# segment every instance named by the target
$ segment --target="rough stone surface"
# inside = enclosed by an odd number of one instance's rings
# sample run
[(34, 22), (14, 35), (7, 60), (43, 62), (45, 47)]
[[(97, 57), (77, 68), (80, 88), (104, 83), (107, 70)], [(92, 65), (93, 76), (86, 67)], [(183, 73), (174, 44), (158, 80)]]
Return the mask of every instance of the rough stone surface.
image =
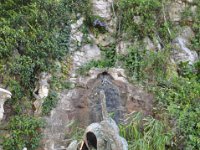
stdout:
[(0, 88), (0, 122), (3, 118), (4, 112), (4, 104), (7, 99), (11, 98), (11, 96), (12, 94), (7, 90)]
[(42, 72), (39, 76), (38, 83), (37, 83), (35, 88), (33, 94), (36, 99), (36, 101), (34, 103), (35, 110), (34, 114), (36, 115), (40, 115), (42, 110), (42, 105), (44, 101), (44, 99), (48, 96), (49, 92), (49, 88), (50, 88), (48, 81), (50, 80), (51, 76), (51, 75), (45, 72)]
[(129, 84), (123, 69), (112, 68), (107, 70), (101, 69), (94, 69), (90, 70), (88, 76), (84, 76), (76, 78), (71, 78), (71, 82), (75, 82), (74, 83), (76, 87), (74, 89), (68, 90), (63, 91), (60, 96), (60, 100), (56, 108), (52, 110), (51, 115), (46, 118), (47, 123), (47, 127), (44, 132), (45, 138), (46, 149), (51, 150), (60, 148), (60, 146), (66, 146), (65, 136), (69, 130), (69, 125), (72, 120), (78, 121), (81, 127), (85, 127), (94, 122), (100, 122), (102, 119), (101, 111), (100, 96), (99, 94), (102, 89), (105, 93), (106, 97), (106, 104), (108, 112), (112, 114), (114, 120), (119, 123), (123, 119), (124, 115), (132, 112), (133, 111), (138, 111), (142, 112), (147, 115), (152, 113), (152, 102), (153, 96), (145, 92), (142, 88)]
[(150, 39), (149, 37), (145, 37), (143, 41), (145, 45), (147, 50), (151, 51), (155, 51), (156, 50), (156, 46), (154, 44)]
[(98, 37), (94, 38), (93, 38), (95, 42), (95, 44), (100, 45), (104, 47), (108, 46), (112, 44), (114, 44), (115, 40), (110, 34), (99, 34)]
[(133, 19), (135, 23), (139, 25), (143, 23), (142, 22), (141, 16), (134, 16)]
[(114, 10), (113, 3), (115, 1), (111, 0), (92, 0), (92, 8), (93, 14), (94, 16), (98, 16), (102, 18), (103, 18), (104, 22), (105, 21), (107, 28), (110, 33), (113, 33), (115, 30), (116, 22), (116, 18), (114, 19), (115, 15), (114, 17), (114, 12), (113, 8)]
[(125, 41), (121, 41), (117, 43), (119, 44), (116, 45), (116, 50), (117, 54), (127, 55), (128, 53), (128, 49), (131, 44), (131, 42)]
[(77, 48), (81, 46), (83, 35), (82, 30), (81, 32), (81, 28), (83, 24), (84, 19), (82, 16), (80, 19), (75, 22), (76, 23), (71, 24), (71, 29), (70, 44), (69, 49), (71, 52), (77, 50)]
[(97, 60), (101, 58), (101, 54), (100, 50), (97, 45), (93, 44), (94, 45), (88, 44), (84, 45), (80, 50), (80, 51), (73, 52), (75, 53), (72, 55), (73, 65), (73, 69), (72, 67), (73, 71), (74, 71), (80, 67), (81, 66), (92, 60)]
[(109, 117), (107, 110), (106, 103), (106, 97), (104, 91), (100, 91), (100, 94), (102, 113), (103, 118), (101, 122), (99, 123), (93, 123), (89, 125), (86, 129), (84, 136), (84, 141), (80, 150), (84, 150), (86, 146), (88, 149), (92, 149), (95, 148), (99, 150), (128, 150), (128, 145), (125, 139), (119, 136), (119, 129), (116, 123), (113, 119)]
[(77, 140), (75, 140), (71, 142), (69, 146), (68, 146), (66, 150), (77, 150), (78, 146), (78, 144)]
[(174, 2), (171, 2), (167, 8), (167, 11), (169, 14), (170, 21), (175, 22), (179, 22), (181, 19), (182, 12), (183, 12), (186, 6), (186, 4), (180, 1), (181, 2), (177, 2), (178, 1)]
[(190, 63), (188, 64), (193, 64), (194, 62), (198, 60), (198, 55), (196, 51), (193, 51), (188, 48), (188, 47), (191, 43), (190, 42), (193, 37), (194, 37), (194, 33), (190, 27), (186, 27), (182, 29), (182, 31), (178, 37), (174, 39), (172, 43), (173, 43), (173, 47), (174, 49), (172, 55), (173, 58), (176, 63), (184, 62), (188, 61)]

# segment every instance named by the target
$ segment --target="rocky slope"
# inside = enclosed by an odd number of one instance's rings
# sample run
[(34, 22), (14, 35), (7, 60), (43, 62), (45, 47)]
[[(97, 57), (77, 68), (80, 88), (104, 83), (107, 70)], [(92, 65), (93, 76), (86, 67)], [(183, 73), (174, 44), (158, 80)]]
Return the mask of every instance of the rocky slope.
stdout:
[[(139, 32), (137, 37), (123, 29), (125, 20), (121, 19), (129, 12), (123, 12), (123, 6), (124, 1), (112, 0), (91, 0), (88, 8), (91, 18), (87, 18), (88, 16), (83, 13), (75, 12), (75, 18), (70, 25), (71, 31), (69, 38), (69, 54), (67, 63), (69, 70), (62, 82), (66, 81), (70, 83), (70, 88), (66, 89), (57, 90), (58, 102), (48, 115), (42, 115), (42, 108), (46, 98), (48, 97), (51, 89), (49, 83), (55, 73), (58, 77), (62, 76), (62, 62), (55, 60), (57, 67), (57, 71), (53, 72), (41, 72), (38, 77), (34, 91), (32, 93), (35, 99), (32, 105), (34, 108), (32, 113), (35, 117), (44, 118), (46, 125), (42, 131), (43, 137), (41, 141), (41, 145), (39, 149), (51, 150), (70, 149), (69, 143), (74, 140), (69, 138), (72, 128), (71, 124), (78, 123), (77, 127), (87, 128), (90, 124), (103, 121), (100, 91), (104, 91), (106, 99), (106, 107), (109, 113), (117, 124), (124, 123), (127, 115), (136, 112), (142, 112), (144, 116), (153, 116), (158, 119), (163, 120), (170, 126), (174, 126), (177, 122), (170, 119), (166, 122), (166, 118), (162, 116), (164, 111), (158, 109), (169, 109), (165, 106), (160, 108), (156, 95), (146, 89), (157, 83), (158, 76), (154, 77), (154, 66), (163, 62), (157, 62), (151, 66), (153, 69), (148, 66), (141, 71), (138, 63), (142, 60), (139, 56), (142, 50), (132, 56), (130, 51), (133, 46), (139, 49), (146, 49), (145, 54), (149, 54), (149, 59), (152, 52), (156, 55), (163, 54), (166, 49), (170, 49), (168, 55), (166, 63), (162, 66), (166, 71), (168, 82), (175, 76), (179, 76), (179, 65), (183, 62), (187, 62), (190, 67), (199, 61), (198, 50), (193, 49), (192, 44), (197, 33), (195, 33), (192, 25), (195, 21), (198, 6), (194, 0), (181, 0), (161, 1), (159, 7), (161, 15), (153, 16), (153, 21), (157, 21), (155, 25), (162, 21), (165, 26), (162, 33), (168, 35), (162, 37), (159, 30), (154, 28), (152, 33), (147, 29), (147, 34)], [(140, 9), (132, 17), (131, 22), (133, 22), (134, 30), (139, 29), (146, 30), (143, 26), (146, 14), (142, 17), (140, 10), (144, 9), (136, 4), (133, 6)], [(1, 90), (9, 96), (5, 96), (0, 93), (0, 119), (2, 118), (4, 101), (11, 96), (11, 93), (3, 89)], [(148, 84), (143, 84), (137, 82), (134, 77), (136, 73), (142, 76), (148, 75)], [(134, 61), (133, 66), (127, 69), (126, 60), (129, 64), (129, 56)], [(186, 9), (192, 14), (183, 17)], [(164, 88), (165, 83), (161, 83), (160, 89)], [(82, 29), (88, 28), (87, 33)], [(146, 78), (141, 81), (146, 83)], [(163, 98), (166, 93), (162, 93)], [(145, 70), (147, 73), (142, 74)], [(142, 63), (145, 63), (145, 58)], [(150, 60), (149, 64), (153, 63)], [(120, 59), (121, 57), (125, 60)]]

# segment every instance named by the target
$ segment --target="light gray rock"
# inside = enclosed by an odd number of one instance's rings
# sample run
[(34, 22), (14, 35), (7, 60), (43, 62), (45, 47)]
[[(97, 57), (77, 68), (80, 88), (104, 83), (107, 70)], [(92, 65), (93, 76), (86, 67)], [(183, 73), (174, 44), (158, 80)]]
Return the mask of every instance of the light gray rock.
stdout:
[(127, 41), (120, 41), (116, 46), (116, 50), (117, 54), (123, 55), (127, 55), (128, 53), (128, 48), (132, 45), (131, 42)]
[(99, 34), (98, 37), (94, 38), (95, 44), (100, 45), (104, 47), (108, 46), (112, 44), (114, 44), (115, 40), (110, 34)]
[[(186, 0), (186, 2), (191, 3), (195, 2), (193, 1), (195, 0)], [(183, 1), (184, 1), (185, 0), (183, 0)]]
[(136, 24), (140, 25), (142, 22), (142, 20), (140, 16), (134, 16), (133, 19)]
[(66, 150), (77, 150), (78, 146), (78, 144), (77, 140), (73, 140), (67, 148)]
[(192, 7), (190, 8), (193, 15), (195, 16), (196, 15), (197, 7), (195, 4), (194, 6), (190, 6)]
[(73, 65), (72, 71), (74, 75), (75, 73), (75, 72), (78, 68), (91, 61), (92, 60), (99, 60), (101, 58), (101, 54), (100, 50), (97, 45), (93, 44), (94, 45), (88, 44), (84, 45), (80, 50), (81, 51), (78, 51), (74, 52), (73, 57), (72, 55)]
[(180, 1), (180, 2), (175, 1), (177, 2), (172, 2), (168, 5), (167, 10), (167, 11), (169, 14), (170, 21), (174, 22), (178, 22), (181, 21), (181, 17), (182, 13), (186, 7), (186, 4)]
[(70, 39), (70, 43), (69, 50), (72, 52), (76, 50), (77, 50), (77, 48), (81, 46), (83, 35), (82, 30), (81, 32), (81, 28), (83, 24), (84, 19), (82, 16), (80, 19), (75, 22), (76, 23), (71, 24), (71, 30)]
[(114, 10), (114, 6), (113, 5), (114, 1), (112, 0), (93, 0), (91, 1), (92, 3), (92, 9), (93, 15), (101, 17), (104, 21), (105, 21), (107, 30), (111, 33), (114, 33), (116, 28), (115, 29), (116, 25), (116, 18)]
[(4, 104), (7, 99), (11, 98), (12, 94), (7, 90), (0, 88), (0, 122), (3, 118), (4, 112)]
[(177, 64), (181, 62), (187, 62), (188, 60), (189, 64), (192, 64), (198, 60), (198, 55), (196, 51), (193, 51), (188, 48), (191, 43), (190, 42), (193, 37), (194, 37), (194, 33), (190, 27), (186, 27), (184, 28), (183, 28), (181, 33), (180, 33), (178, 37), (176, 37), (173, 41), (173, 50), (172, 57)]
[(155, 51), (156, 50), (156, 46), (154, 44), (150, 39), (149, 37), (145, 37), (143, 41), (146, 47), (146, 50), (151, 51)]
[(154, 51), (154, 52), (156, 51), (160, 51), (162, 48), (160, 43), (158, 39), (159, 38), (154, 37), (152, 41), (149, 37), (145, 37), (143, 40), (144, 45), (146, 49), (146, 50), (150, 51)]
[(111, 6), (111, 2), (103, 0), (92, 0), (92, 4), (93, 8), (92, 7), (93, 11), (93, 14), (100, 17), (105, 19), (106, 20), (111, 20), (111, 16), (112, 18), (111, 13), (112, 15)]

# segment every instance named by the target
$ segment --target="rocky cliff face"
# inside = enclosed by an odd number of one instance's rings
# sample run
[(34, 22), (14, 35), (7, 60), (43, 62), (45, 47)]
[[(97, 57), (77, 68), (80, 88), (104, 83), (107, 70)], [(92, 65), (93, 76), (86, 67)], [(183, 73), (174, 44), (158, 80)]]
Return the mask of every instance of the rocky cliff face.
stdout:
[(105, 93), (106, 97), (106, 104), (108, 112), (112, 115), (114, 120), (118, 123), (123, 121), (125, 115), (134, 111), (140, 111), (147, 115), (152, 115), (153, 100), (153, 96), (144, 91), (141, 87), (135, 86), (129, 83), (124, 73), (123, 69), (112, 68), (108, 70), (100, 69), (96, 69), (90, 70), (88, 76), (80, 76), (77, 78), (71, 78), (76, 86), (71, 90), (66, 90), (61, 93), (61, 99), (58, 104), (56, 108), (52, 110), (50, 117), (47, 118), (48, 125), (45, 131), (45, 141), (49, 141), (49, 143), (46, 142), (46, 148), (58, 149), (60, 145), (61, 146), (67, 145), (66, 141), (64, 140), (65, 136), (70, 129), (68, 125), (73, 121), (77, 121), (81, 127), (85, 127), (94, 122), (100, 122), (102, 119), (101, 110), (101, 106), (99, 94), (102, 89)]
[[(145, 17), (149, 18), (150, 14), (141, 15), (145, 10), (136, 2), (129, 12), (122, 12), (119, 7), (123, 0), (90, 0), (89, 15), (85, 15), (80, 13), (75, 13), (70, 25), (71, 30), (69, 41), (69, 65), (69, 70), (63, 80), (71, 83), (71, 87), (67, 89), (63, 89), (58, 92), (58, 102), (55, 108), (52, 109), (49, 115), (45, 116), (42, 115), (42, 108), (45, 100), (49, 95), (51, 89), (49, 82), (52, 78), (52, 74), (56, 74), (60, 77), (63, 70), (62, 66), (65, 61), (56, 59), (57, 67), (57, 72), (52, 69), (51, 73), (45, 72), (41, 72), (38, 77), (34, 89), (30, 95), (34, 95), (33, 109), (34, 107), (34, 116), (45, 119), (46, 125), (42, 131), (43, 137), (41, 144), (41, 149), (48, 150), (76, 150), (70, 147), (77, 147), (77, 142), (71, 142), (69, 133), (72, 129), (71, 124), (78, 123), (78, 127), (86, 129), (83, 139), (83, 143), (89, 147), (87, 136), (87, 132), (92, 132), (96, 135), (105, 134), (105, 137), (100, 137), (100, 144), (106, 147), (106, 143), (101, 142), (113, 134), (106, 134), (109, 130), (113, 130), (117, 138), (121, 140), (121, 147), (123, 147), (123, 139), (119, 135), (118, 124), (123, 123), (127, 115), (136, 112), (141, 112), (145, 115), (155, 116), (159, 118), (159, 114), (154, 115), (155, 109), (155, 99), (153, 95), (146, 90), (141, 84), (132, 81), (132, 77), (129, 76), (129, 72), (137, 71), (141, 69), (139, 64), (141, 59), (139, 55), (145, 48), (145, 56), (150, 57), (151, 53), (156, 55), (168, 48), (169, 57), (168, 64), (162, 66), (169, 75), (168, 80), (171, 80), (172, 72), (178, 77), (177, 66), (183, 62), (187, 62), (191, 66), (199, 60), (198, 52), (191, 46), (194, 38), (196, 34), (193, 29), (191, 24), (195, 21), (195, 17), (197, 14), (197, 5), (195, 1), (191, 0), (165, 0), (160, 3), (161, 14), (157, 14), (144, 26)], [(136, 35), (133, 36), (133, 32), (128, 33), (123, 28), (122, 16), (126, 13), (134, 14), (128, 22), (129, 24), (134, 23), (134, 32), (141, 32), (142, 36)], [(11, 92), (0, 88), (0, 122), (3, 118), (4, 110), (4, 102), (11, 97)], [(105, 95), (105, 104), (109, 115), (109, 119), (105, 120), (102, 114), (101, 95), (102, 90)], [(167, 35), (168, 45), (164, 45), (166, 39), (162, 39), (160, 32), (155, 26), (161, 22), (163, 23), (162, 29), (163, 35)], [(130, 68), (128, 73), (126, 66), (121, 60), (121, 56), (126, 62), (131, 56), (134, 61), (127, 62), (134, 66)], [(129, 52), (132, 47), (139, 49), (132, 56)], [(153, 67), (162, 62), (156, 61), (149, 61)], [(145, 71), (150, 72), (150, 76), (154, 74), (147, 65)], [(149, 77), (149, 87), (156, 80)], [(81, 75), (80, 69), (86, 67), (86, 72)], [(185, 9), (189, 11), (190, 15), (183, 16)], [(145, 34), (150, 32), (150, 26), (155, 25), (151, 34)], [(112, 143), (108, 142), (113, 150), (117, 148), (115, 144), (112, 148)], [(125, 141), (124, 148), (127, 149), (127, 145)], [(146, 64), (144, 59), (142, 65)], [(169, 83), (160, 83), (165, 85)], [(136, 9), (136, 13), (132, 12)], [(154, 24), (154, 20), (158, 21)], [(139, 82), (147, 82), (145, 80)]]
[[(96, 68), (92, 69), (85, 76), (77, 74), (76, 70), (93, 60), (98, 60), (102, 59), (100, 47), (105, 47), (117, 40), (112, 34), (116, 32), (116, 16), (114, 8), (114, 1), (110, 0), (106, 1), (102, 0), (92, 0), (92, 11), (93, 15), (101, 17), (104, 21), (105, 28), (108, 32), (104, 34), (99, 33), (96, 37), (91, 31), (88, 36), (92, 43), (88, 44), (81, 44), (83, 39), (83, 34), (80, 29), (83, 24), (84, 17), (82, 17), (73, 24), (71, 26), (72, 30), (71, 35), (71, 53), (72, 67), (69, 80), (73, 83), (74, 88), (69, 90), (65, 90), (60, 93), (60, 99), (56, 107), (51, 112), (50, 116), (45, 118), (47, 122), (47, 126), (44, 131), (44, 138), (45, 144), (44, 149), (48, 150), (61, 149), (59, 148), (65, 149), (70, 142), (65, 138), (70, 129), (69, 124), (73, 121), (77, 121), (81, 127), (85, 127), (94, 122), (99, 122), (102, 120), (101, 109), (99, 94), (102, 89), (105, 93), (106, 97), (106, 104), (108, 112), (112, 115), (114, 120), (118, 123), (123, 121), (125, 115), (135, 111), (139, 111), (151, 116), (153, 108), (153, 96), (145, 91), (142, 87), (129, 83), (128, 78), (125, 74), (123, 69), (118, 67), (109, 69), (100, 69)], [(189, 48), (190, 41), (194, 34), (191, 28), (188, 26), (180, 29), (180, 33), (172, 41), (173, 50), (171, 55), (172, 61), (178, 63), (182, 61), (187, 61), (192, 65), (198, 58), (197, 53)], [(181, 14), (187, 5), (191, 5), (190, 9), (195, 13), (195, 5), (192, 5), (192, 1), (175, 1), (172, 3), (168, 3), (164, 11), (171, 21), (178, 25), (181, 20)], [(143, 40), (147, 50), (152, 51), (162, 51), (162, 44), (157, 40), (152, 41), (150, 38), (146, 37)], [(127, 47), (132, 43), (128, 41), (119, 40), (121, 41), (116, 43), (116, 50), (117, 54), (127, 55)], [(191, 21), (189, 17), (189, 21)]]

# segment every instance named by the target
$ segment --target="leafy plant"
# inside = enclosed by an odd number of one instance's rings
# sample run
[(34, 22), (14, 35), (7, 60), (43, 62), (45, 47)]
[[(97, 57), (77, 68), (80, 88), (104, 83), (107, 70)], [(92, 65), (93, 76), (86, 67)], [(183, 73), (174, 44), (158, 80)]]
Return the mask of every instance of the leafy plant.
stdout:
[(127, 140), (129, 145), (129, 149), (134, 150), (165, 150), (165, 146), (169, 144), (171, 140), (172, 136), (172, 134), (166, 130), (166, 127), (159, 121), (151, 117), (144, 118), (142, 114), (140, 113), (135, 113), (129, 118), (129, 122), (124, 125), (121, 125), (120, 128), (120, 134)]
[[(10, 115), (15, 115), (9, 124), (10, 136), (5, 138), (3, 145), (5, 150), (22, 150), (25, 146), (29, 149), (36, 149), (39, 144), (41, 135), (40, 132), (40, 128), (43, 123), (39, 120), (30, 116), (33, 112), (32, 103), (35, 100), (32, 93), (35, 86), (36, 76), (42, 72), (50, 72), (54, 65), (55, 61), (61, 61), (68, 53), (70, 30), (70, 22), (73, 17), (71, 14), (72, 11), (71, 4), (64, 0), (57, 1), (53, 0), (45, 0), (41, 1), (37, 0), (29, 0), (25, 1), (17, 0), (2, 0), (0, 4), (0, 57), (1, 61), (0, 70), (0, 78), (12, 93), (12, 98), (7, 102), (12, 109), (12, 111), (8, 116), (8, 120), (10, 119)], [(47, 113), (56, 105), (57, 95), (52, 92), (45, 102), (44, 112)]]
[(41, 129), (44, 125), (44, 124), (42, 121), (30, 116), (16, 116), (12, 118), (9, 123), (9, 129), (10, 133), (9, 136), (4, 139), (3, 145), (3, 149), (8, 150), (21, 150), (25, 147), (31, 150), (32, 150), (36, 149), (39, 145), (41, 137), (42, 137), (40, 128)]
[(134, 80), (145, 82), (148, 81), (156, 81), (165, 77), (166, 73), (167, 66), (168, 62), (168, 53), (167, 51), (159, 52), (146, 51), (145, 49), (142, 49), (137, 46), (133, 47), (130, 47), (128, 50), (129, 52), (127, 56), (122, 56), (120, 59), (123, 63), (130, 77)]
[(13, 74), (17, 76), (18, 75), (19, 75), (19, 79), (22, 85), (26, 87), (30, 87), (32, 84), (34, 80), (34, 69), (35, 65), (33, 61), (30, 57), (25, 56), (21, 56), (21, 57), (16, 58), (15, 62), (16, 63), (10, 66), (11, 70), (11, 74)]
[(42, 114), (44, 115), (48, 115), (52, 109), (56, 106), (58, 100), (58, 96), (56, 92), (52, 91), (51, 90), (47, 98), (45, 98), (45, 100), (43, 104), (42, 105)]
[[(119, 7), (122, 17), (121, 24), (122, 22), (122, 29), (128, 33), (132, 37), (139, 37), (139, 38), (152, 35), (154, 33), (157, 22), (157, 21), (155, 17), (158, 12), (160, 12), (161, 6), (161, 4), (159, 0), (121, 0), (117, 3), (119, 3)], [(137, 20), (134, 20), (134, 17), (137, 17)]]
[(168, 81), (164, 80), (160, 86), (156, 86), (156, 88), (152, 91), (155, 93), (156, 97), (158, 103), (161, 103), (167, 108), (168, 112), (172, 118), (176, 118), (176, 122), (173, 123), (175, 123), (177, 127), (176, 134), (176, 140), (178, 141), (174, 141), (180, 146), (184, 146), (187, 149), (197, 149), (199, 146), (199, 129), (198, 125), (200, 121), (198, 115), (199, 117), (200, 110), (199, 112), (200, 100), (199, 102), (200, 94), (200, 84), (194, 79), (195, 78), (191, 79), (180, 77), (175, 77), (170, 81)]

